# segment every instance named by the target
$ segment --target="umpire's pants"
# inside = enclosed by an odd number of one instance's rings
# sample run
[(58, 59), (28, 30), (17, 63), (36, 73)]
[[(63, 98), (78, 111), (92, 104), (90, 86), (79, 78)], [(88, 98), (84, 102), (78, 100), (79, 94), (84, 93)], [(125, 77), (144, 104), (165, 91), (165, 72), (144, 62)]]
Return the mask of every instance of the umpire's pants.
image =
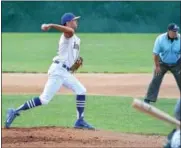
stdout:
[(167, 71), (170, 71), (173, 75), (179, 88), (180, 93), (181, 91), (181, 64), (179, 59), (179, 62), (177, 64), (173, 65), (169, 66), (171, 65), (166, 64), (161, 62), (160, 65), (161, 73), (158, 75), (156, 75), (155, 71), (151, 82), (149, 85), (146, 96), (145, 95), (145, 100), (149, 100), (151, 102), (156, 102), (158, 95), (161, 83), (164, 76)]

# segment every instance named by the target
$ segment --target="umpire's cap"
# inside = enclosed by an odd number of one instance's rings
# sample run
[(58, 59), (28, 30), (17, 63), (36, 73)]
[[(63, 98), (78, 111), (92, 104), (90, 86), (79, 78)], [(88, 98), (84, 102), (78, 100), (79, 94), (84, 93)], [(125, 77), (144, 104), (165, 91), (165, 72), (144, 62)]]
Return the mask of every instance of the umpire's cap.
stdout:
[(174, 23), (170, 23), (168, 26), (168, 30), (171, 31), (177, 32), (179, 29), (179, 27)]
[(72, 13), (65, 13), (61, 18), (61, 25), (65, 25), (66, 23), (70, 21), (79, 19), (80, 17), (81, 16), (76, 16)]

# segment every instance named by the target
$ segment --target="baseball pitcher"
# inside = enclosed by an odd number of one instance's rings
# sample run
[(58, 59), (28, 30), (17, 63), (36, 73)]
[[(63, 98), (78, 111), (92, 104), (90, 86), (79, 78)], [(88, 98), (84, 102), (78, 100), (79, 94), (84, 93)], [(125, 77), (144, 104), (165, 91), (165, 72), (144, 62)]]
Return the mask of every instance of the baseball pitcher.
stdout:
[(86, 89), (79, 81), (79, 80), (74, 77), (73, 73), (81, 66), (83, 62), (83, 58), (79, 56), (80, 50), (80, 39), (76, 36), (75, 32), (77, 28), (78, 24), (77, 21), (80, 17), (81, 16), (76, 17), (74, 14), (70, 13), (66, 13), (62, 16), (61, 21), (61, 25), (53, 24), (44, 24), (40, 27), (43, 31), (47, 31), (52, 28), (64, 33), (60, 37), (57, 56), (53, 57), (53, 62), (50, 67), (48, 71), (48, 79), (46, 83), (43, 91), (41, 95), (30, 100), (26, 102), (22, 105), (16, 109), (8, 109), (5, 124), (5, 128), (9, 128), (14, 120), (21, 113), (19, 112), (27, 110), (43, 105), (48, 104), (62, 85), (72, 90), (76, 95), (77, 115), (77, 119), (74, 126), (76, 128), (81, 128), (94, 129), (94, 127), (88, 124), (84, 119), (84, 110), (86, 99)]

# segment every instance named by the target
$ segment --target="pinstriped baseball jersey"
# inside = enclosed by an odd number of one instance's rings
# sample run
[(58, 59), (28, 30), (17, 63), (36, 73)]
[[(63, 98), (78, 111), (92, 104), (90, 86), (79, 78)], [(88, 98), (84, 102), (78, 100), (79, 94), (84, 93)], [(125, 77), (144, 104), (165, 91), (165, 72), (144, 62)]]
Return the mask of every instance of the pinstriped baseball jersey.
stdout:
[(58, 56), (56, 56), (56, 60), (57, 59), (61, 62), (65, 64), (69, 67), (71, 67), (75, 62), (79, 56), (80, 50), (80, 39), (74, 34), (71, 38), (67, 38), (62, 34), (59, 41), (59, 45), (58, 52), (57, 51)]

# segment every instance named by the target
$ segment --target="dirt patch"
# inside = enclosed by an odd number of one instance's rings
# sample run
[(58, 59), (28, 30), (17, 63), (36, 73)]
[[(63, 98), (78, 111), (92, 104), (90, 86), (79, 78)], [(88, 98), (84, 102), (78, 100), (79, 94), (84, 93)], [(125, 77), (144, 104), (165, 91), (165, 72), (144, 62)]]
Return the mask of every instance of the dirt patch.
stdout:
[(134, 134), (126, 134), (107, 131), (97, 131), (74, 129), (70, 128), (52, 127), (40, 127), (36, 128), (20, 128), (2, 129), (2, 146), (3, 148), (8, 147), (6, 148), (13, 147), (23, 148), (34, 147), (43, 148), (47, 147), (51, 148), (56, 147), (56, 148), (65, 147), (100, 147), (124, 147), (124, 148), (128, 147), (143, 148), (141, 147), (148, 148), (153, 148), (157, 147), (158, 148), (163, 146), (164, 140), (165, 138), (161, 136), (138, 135)]
[[(87, 89), (88, 94), (99, 95), (120, 96), (143, 97), (144, 97), (145, 94), (147, 90), (149, 84), (152, 78), (152, 74), (76, 74), (76, 76)], [(2, 90), (3, 94), (27, 94), (36, 93), (40, 94), (43, 90), (45, 84), (47, 80), (47, 74), (9, 74), (5, 73), (7, 74), (2, 74)], [(177, 98), (180, 96), (179, 93), (176, 83), (172, 75), (170, 74), (166, 74), (160, 89), (159, 97), (170, 98)], [(58, 93), (65, 94), (71, 94), (72, 92), (66, 88), (62, 87)]]

